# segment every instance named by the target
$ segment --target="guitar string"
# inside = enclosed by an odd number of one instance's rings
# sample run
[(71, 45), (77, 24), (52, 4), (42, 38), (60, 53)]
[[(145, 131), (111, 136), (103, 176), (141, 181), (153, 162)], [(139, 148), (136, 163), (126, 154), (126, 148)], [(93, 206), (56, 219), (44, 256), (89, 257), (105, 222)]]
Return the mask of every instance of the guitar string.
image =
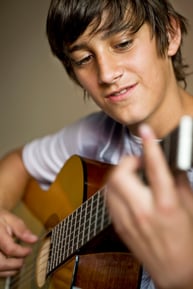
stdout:
[[(27, 274), (25, 274), (25, 277), (23, 281), (22, 280), (22, 284), (23, 284), (29, 281), (28, 279), (29, 279)], [(30, 271), (28, 271), (30, 274), (30, 276), (32, 271), (34, 271), (30, 269)], [(40, 275), (41, 271), (41, 269), (39, 272)], [(46, 252), (46, 254), (47, 254), (47, 253)], [(16, 285), (16, 282), (15, 283)], [(13, 287), (12, 286), (12, 288), (13, 288)]]
[[(18, 288), (18, 285), (23, 285), (29, 281), (27, 280), (33, 280), (34, 278), (32, 274), (35, 270), (34, 269), (34, 262), (36, 258), (36, 254), (33, 254), (33, 251), (37, 252), (38, 248), (39, 248), (41, 243), (45, 236), (45, 234), (42, 234), (42, 236), (40, 236), (38, 241), (32, 246), (32, 252), (27, 258), (26, 256), (25, 262), (21, 270), (15, 276), (11, 277), (10, 284), (10, 289)], [(21, 277), (21, 274), (23, 274), (23, 277)], [(29, 277), (30, 275), (30, 279)]]
[[(34, 279), (34, 274), (31, 274), (35, 271), (34, 268), (34, 262), (31, 264), (26, 264), (26, 266), (24, 266), (25, 270), (25, 274), (23, 277), (18, 274), (17, 275), (12, 277), (11, 283), (12, 289), (17, 288), (17, 287), (19, 283), (23, 285), (29, 281)], [(105, 206), (104, 205), (104, 199), (103, 201), (103, 205), (102, 207), (100, 206), (100, 210), (96, 211), (95, 214), (91, 215), (90, 218), (98, 216), (97, 222), (98, 221), (99, 223), (103, 223), (106, 221), (104, 217), (101, 213), (101, 210), (103, 210)], [(51, 247), (48, 251), (45, 247), (45, 255), (41, 254), (41, 259), (39, 263), (40, 267), (46, 263), (48, 262), (46, 261), (41, 262), (41, 260), (45, 260), (44, 256), (46, 255), (47, 256), (51, 251), (52, 253), (52, 249)], [(64, 241), (60, 238), (59, 239), (58, 246), (61, 252), (65, 250), (66, 245), (64, 245)], [(82, 214), (80, 219), (82, 220), (84, 218), (85, 220), (87, 216), (90, 215), (90, 211), (87, 211), (85, 215), (85, 210), (84, 208), (81, 212), (81, 214)], [(39, 245), (45, 237), (45, 233), (34, 246), (34, 247), (38, 247)], [(69, 237), (69, 245), (71, 240), (73, 240), (73, 236), (75, 235), (75, 231), (72, 231)], [(67, 220), (68, 220), (69, 216), (68, 217), (59, 223), (56, 227)], [(74, 246), (70, 246), (69, 248), (70, 250), (74, 250)], [(70, 216), (74, 215), (74, 213), (78, 211), (79, 207), (75, 212), (70, 215)], [(33, 262), (36, 258), (36, 256), (33, 256)], [(107, 220), (110, 217), (106, 216), (105, 216)], [(87, 201), (81, 205), (84, 206)], [(65, 259), (61, 261), (65, 263)], [(37, 273), (41, 274), (41, 270)], [(81, 230), (79, 235), (81, 235), (82, 231)], [(94, 198), (95, 196), (98, 192), (93, 196)], [(62, 234), (63, 239), (65, 239), (64, 237)], [(72, 251), (71, 256), (73, 253)], [(90, 221), (89, 224), (91, 224)], [(87, 238), (89, 237), (88, 235)]]
[[(30, 270), (26, 270), (25, 268), (25, 274), (24, 278), (21, 279), (23, 280), (19, 280), (19, 278), (15, 278), (14, 280), (16, 281), (11, 283), (12, 287), (10, 288), (17, 288), (18, 283), (22, 284), (22, 285), (28, 282), (29, 280), (28, 276), (30, 273), (30, 276), (31, 280), (35, 278), (33, 277), (32, 277), (31, 273), (34, 271), (34, 267), (32, 270), (33, 265), (30, 265), (28, 269)], [(40, 274), (41, 272), (42, 271), (37, 272)], [(40, 259), (44, 259), (43, 257)], [(41, 263), (44, 264), (44, 262)], [(47, 251), (46, 254), (47, 256)], [(62, 251), (62, 248), (61, 249)], [(35, 257), (34, 258), (35, 260)]]
[[(64, 248), (66, 248), (66, 244), (64, 244), (64, 240), (65, 240), (64, 236), (62, 234), (62, 239), (60, 236), (59, 241), (60, 239), (59, 243), (57, 238), (56, 237), (58, 244), (58, 250), (59, 248), (58, 252), (60, 251), (65, 252)], [(70, 257), (70, 255), (74, 254), (74, 252), (78, 249), (74, 246), (70, 246), (72, 247), (67, 247), (68, 249), (66, 250), (71, 251), (66, 255), (68, 256), (64, 255), (61, 257), (63, 257), (62, 262), (66, 259)], [(69, 241), (65, 243), (67, 243), (67, 245), (71, 243), (72, 240), (73, 242), (73, 238), (74, 230), (71, 235), (73, 235), (71, 236), (73, 237), (69, 236)], [(102, 218), (98, 218), (98, 221), (105, 223), (106, 219), (109, 220), (109, 216), (108, 218), (106, 217), (107, 218), (103, 220)], [(54, 261), (57, 260), (58, 260), (58, 255), (56, 259), (55, 256), (57, 255), (53, 254), (54, 258)], [(54, 268), (58, 265), (59, 265), (59, 261), (58, 264), (56, 264), (54, 262)], [(88, 235), (87, 238), (88, 240), (89, 235), (87, 234)], [(84, 243), (80, 244), (83, 245), (84, 245)], [(99, 212), (98, 212), (99, 214), (101, 213)], [(108, 224), (110, 223), (108, 222), (107, 222)], [(83, 241), (85, 241), (84, 239)], [(85, 217), (85, 214), (84, 215)], [(87, 227), (86, 228), (87, 230)]]

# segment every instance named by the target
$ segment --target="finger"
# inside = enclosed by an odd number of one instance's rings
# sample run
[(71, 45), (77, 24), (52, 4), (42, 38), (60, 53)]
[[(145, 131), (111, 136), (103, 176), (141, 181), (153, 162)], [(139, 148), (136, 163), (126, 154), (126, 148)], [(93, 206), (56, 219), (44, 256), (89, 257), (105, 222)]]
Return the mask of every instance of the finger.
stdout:
[(0, 277), (12, 276), (13, 275), (20, 270), (23, 265), (24, 261), (23, 259), (19, 258), (7, 258), (1, 251), (0, 254)]
[(0, 278), (11, 277), (17, 274), (21, 270), (22, 266), (20, 267), (7, 270), (1, 270), (0, 268)]
[(20, 240), (24, 242), (31, 243), (33, 243), (37, 241), (38, 237), (31, 232), (27, 227), (23, 221), (23, 220), (14, 215), (7, 213), (5, 213), (1, 218), (1, 222), (2, 222), (5, 224), (7, 231), (10, 235), (13, 235)]
[(4, 278), (13, 276), (17, 274), (18, 272), (18, 270), (11, 270), (9, 271), (4, 271), (0, 272), (0, 278)]
[[(122, 224), (124, 229), (128, 221), (125, 216), (123, 219), (123, 210), (128, 211), (129, 216), (131, 223), (128, 223), (128, 229), (131, 225), (132, 230), (134, 228), (141, 234), (148, 236), (150, 231), (149, 224), (149, 218), (151, 218), (151, 215), (154, 210), (152, 208), (152, 196), (151, 192), (148, 187), (144, 185), (144, 184), (136, 173), (136, 171), (140, 166), (140, 159), (133, 157), (125, 157), (120, 163), (114, 171), (109, 180), (108, 185), (108, 200), (109, 206), (115, 216), (115, 223), (116, 221), (116, 212), (120, 212), (119, 214), (122, 218)], [(122, 205), (122, 210), (118, 210), (117, 204), (120, 204), (120, 208)]]
[(139, 129), (139, 133), (143, 140), (144, 150), (144, 161), (145, 165), (146, 173), (148, 180), (153, 192), (155, 200), (156, 200), (161, 204), (172, 204), (176, 200), (175, 185), (174, 180), (170, 171), (167, 163), (164, 157), (164, 155), (157, 141), (155, 141), (156, 137), (150, 127), (146, 125), (142, 125)]
[(128, 206), (128, 205), (123, 198), (119, 198), (121, 196), (112, 190), (107, 192), (107, 204), (115, 230), (129, 249), (135, 253), (135, 256), (141, 260), (145, 260), (149, 257), (148, 254), (150, 245), (151, 235), (151, 231), (147, 223), (144, 227), (144, 219), (141, 224), (141, 213), (138, 207)]
[[(138, 178), (136, 176), (135, 172), (138, 168), (139, 167), (139, 163), (138, 159), (131, 157), (124, 157), (120, 162), (120, 164), (116, 166), (115, 167), (111, 172), (109, 176), (108, 181), (106, 187), (105, 197), (108, 207), (109, 205), (110, 210), (113, 214), (112, 215), (118, 211), (118, 207), (122, 207), (124, 203), (125, 205), (126, 200), (128, 201), (129, 196), (129, 192), (127, 186), (123, 186), (122, 184), (125, 183), (130, 185), (133, 182), (139, 182)], [(134, 180), (130, 182), (127, 180), (130, 178), (134, 178)], [(131, 185), (132, 189), (133, 188), (135, 187)], [(127, 220), (126, 216), (124, 219), (125, 220)], [(127, 210), (126, 209), (125, 214), (126, 215)], [(122, 212), (122, 210), (119, 211)], [(129, 206), (129, 201), (128, 204)]]
[(184, 205), (185, 208), (189, 214), (193, 217), (193, 198), (192, 189), (186, 173), (187, 172), (181, 172), (179, 170), (176, 176), (176, 185), (178, 189), (179, 195), (179, 197), (181, 201), (182, 205)]
[(123, 199), (124, 202), (126, 202), (132, 212), (138, 214), (139, 210), (142, 215), (145, 211), (151, 211), (152, 200), (151, 202), (152, 196), (148, 187), (144, 183), (141, 178), (139, 174), (139, 169), (141, 169), (141, 159), (132, 156), (124, 157), (115, 171), (114, 175), (112, 175), (112, 181), (113, 189), (118, 192)]
[(0, 233), (1, 237), (0, 242), (0, 248), (3, 253), (8, 257), (24, 257), (30, 253), (31, 252), (31, 248), (29, 247), (25, 247), (20, 245), (15, 242), (15, 238), (11, 236), (9, 232), (11, 230), (7, 230), (7, 227), (1, 225), (0, 228)]
[(120, 195), (120, 197), (123, 197), (123, 199), (128, 196), (127, 191), (123, 185), (121, 184), (125, 183), (129, 183), (130, 187), (135, 186), (134, 187), (142, 185), (142, 184), (136, 173), (139, 169), (141, 165), (140, 159), (135, 157), (129, 156), (125, 156), (120, 162), (117, 166), (116, 165), (109, 176), (107, 184), (110, 191), (111, 187), (112, 187), (114, 191), (118, 191)]
[(110, 216), (116, 232), (120, 235), (122, 239), (126, 244), (128, 246), (132, 245), (131, 244), (133, 239), (138, 239), (138, 232), (134, 223), (134, 219), (130, 213), (130, 209), (129, 208), (126, 204), (124, 198), (120, 197), (120, 195), (115, 191), (111, 188), (107, 186), (107, 190), (105, 193), (107, 207), (109, 211)]

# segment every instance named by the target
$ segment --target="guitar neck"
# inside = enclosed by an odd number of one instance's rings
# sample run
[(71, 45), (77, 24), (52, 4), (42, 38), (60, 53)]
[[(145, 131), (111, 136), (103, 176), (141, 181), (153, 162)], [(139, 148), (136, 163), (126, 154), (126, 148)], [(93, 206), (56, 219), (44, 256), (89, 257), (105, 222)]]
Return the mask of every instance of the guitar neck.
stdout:
[(100, 233), (110, 225), (111, 223), (104, 200), (104, 187), (96, 193), (86, 201), (77, 209), (52, 229), (50, 233), (51, 248), (47, 270), (47, 276), (72, 256), (81, 248)]

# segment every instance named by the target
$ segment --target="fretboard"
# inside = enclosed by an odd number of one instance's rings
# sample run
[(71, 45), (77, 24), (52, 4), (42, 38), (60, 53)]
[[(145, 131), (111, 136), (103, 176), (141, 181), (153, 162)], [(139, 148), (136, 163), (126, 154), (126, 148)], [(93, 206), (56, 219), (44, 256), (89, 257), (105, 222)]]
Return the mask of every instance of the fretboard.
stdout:
[(53, 229), (51, 232), (51, 243), (50, 254), (47, 269), (47, 276), (72, 256), (82, 247), (85, 245), (111, 224), (111, 222), (104, 200), (104, 189), (101, 189), (90, 198), (86, 201), (76, 210), (57, 225)]

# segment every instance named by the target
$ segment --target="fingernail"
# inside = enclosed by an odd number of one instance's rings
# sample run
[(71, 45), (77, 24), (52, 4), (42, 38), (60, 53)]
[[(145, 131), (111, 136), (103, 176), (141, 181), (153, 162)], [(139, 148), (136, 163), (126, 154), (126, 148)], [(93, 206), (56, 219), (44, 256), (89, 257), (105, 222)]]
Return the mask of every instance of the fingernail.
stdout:
[(141, 124), (143, 125), (140, 125), (139, 130), (140, 136), (144, 138), (148, 138), (153, 136), (153, 132), (149, 125), (145, 124)]
[(27, 232), (25, 232), (24, 237), (25, 238), (30, 238), (31, 241), (36, 241), (38, 238), (38, 236), (34, 234), (29, 231)]

